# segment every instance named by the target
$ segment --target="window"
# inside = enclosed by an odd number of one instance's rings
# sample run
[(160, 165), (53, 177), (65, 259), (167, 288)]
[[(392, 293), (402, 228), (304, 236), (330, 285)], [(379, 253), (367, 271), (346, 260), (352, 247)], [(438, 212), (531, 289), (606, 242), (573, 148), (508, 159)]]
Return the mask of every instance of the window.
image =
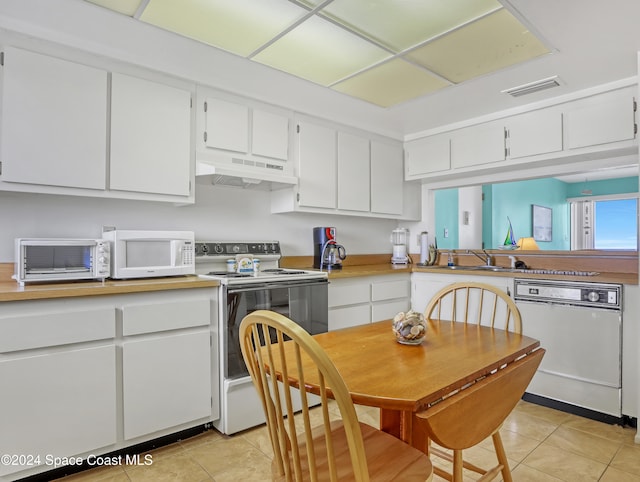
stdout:
[(571, 249), (638, 250), (638, 203), (637, 198), (622, 198), (613, 199), (603, 198), (599, 199), (575, 201), (571, 203)]

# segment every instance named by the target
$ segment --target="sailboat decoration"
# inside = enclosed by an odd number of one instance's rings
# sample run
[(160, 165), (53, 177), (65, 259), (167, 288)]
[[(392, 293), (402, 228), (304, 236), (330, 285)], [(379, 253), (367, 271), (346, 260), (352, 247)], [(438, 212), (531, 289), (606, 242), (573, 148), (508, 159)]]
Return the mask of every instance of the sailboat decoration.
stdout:
[(507, 217), (509, 225), (509, 226), (506, 237), (504, 241), (503, 246), (499, 247), (502, 249), (517, 249), (517, 244), (515, 239), (511, 222), (508, 216)]

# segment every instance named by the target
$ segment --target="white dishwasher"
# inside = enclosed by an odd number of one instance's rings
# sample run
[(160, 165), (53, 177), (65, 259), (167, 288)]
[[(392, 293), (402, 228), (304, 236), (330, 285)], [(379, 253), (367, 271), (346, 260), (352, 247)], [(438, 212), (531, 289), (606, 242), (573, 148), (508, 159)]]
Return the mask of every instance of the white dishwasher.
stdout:
[(621, 419), (621, 392), (622, 286), (617, 284), (525, 279), (514, 279), (514, 299), (521, 313), (523, 322), (523, 334), (536, 338), (547, 351), (537, 372), (527, 390), (526, 399), (594, 418), (616, 423)]

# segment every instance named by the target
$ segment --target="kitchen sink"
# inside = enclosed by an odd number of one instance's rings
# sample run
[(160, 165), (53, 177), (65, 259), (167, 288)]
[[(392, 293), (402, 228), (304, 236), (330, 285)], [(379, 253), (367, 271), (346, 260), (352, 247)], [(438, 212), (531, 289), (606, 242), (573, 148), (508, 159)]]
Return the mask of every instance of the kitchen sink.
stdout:
[(460, 270), (483, 271), (514, 273), (544, 274), (557, 275), (582, 276), (593, 276), (599, 274), (598, 272), (586, 271), (559, 270), (547, 269), (517, 268), (481, 265), (471, 266), (461, 266), (458, 265), (454, 266), (427, 266), (431, 269), (444, 270)]
[(496, 271), (519, 272), (525, 272), (528, 270), (522, 269), (512, 268), (493, 266), (461, 266), (458, 265), (454, 266), (434, 266), (428, 267), (432, 269), (453, 270), (463, 270), (486, 271)]

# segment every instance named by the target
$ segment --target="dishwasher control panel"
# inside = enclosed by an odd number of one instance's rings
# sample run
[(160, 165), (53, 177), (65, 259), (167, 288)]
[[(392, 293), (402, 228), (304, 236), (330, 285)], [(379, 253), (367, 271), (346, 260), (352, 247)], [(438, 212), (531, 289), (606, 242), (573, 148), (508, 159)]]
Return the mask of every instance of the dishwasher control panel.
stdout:
[(524, 301), (534, 301), (548, 303), (602, 308), (604, 309), (621, 310), (621, 301), (622, 285), (616, 284), (542, 280), (522, 279), (515, 279), (514, 294), (514, 299)]

